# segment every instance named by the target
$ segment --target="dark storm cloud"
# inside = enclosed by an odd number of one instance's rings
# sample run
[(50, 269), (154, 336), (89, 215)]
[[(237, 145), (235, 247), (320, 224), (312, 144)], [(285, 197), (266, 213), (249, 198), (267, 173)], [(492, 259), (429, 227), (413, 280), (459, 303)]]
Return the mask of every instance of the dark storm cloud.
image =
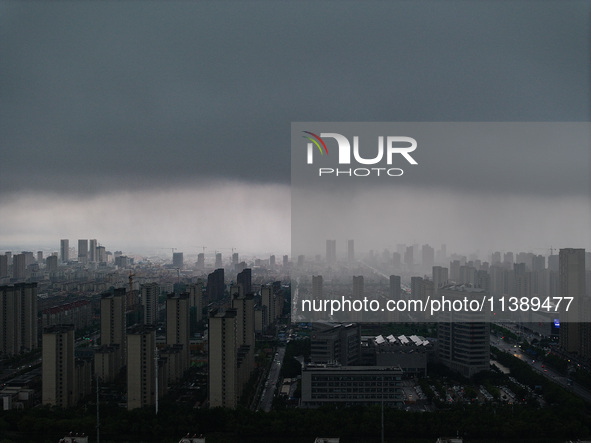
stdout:
[[(73, 193), (101, 192), (106, 190), (167, 188), (211, 178), (252, 182), (289, 183), (289, 134), (291, 121), (589, 121), (589, 4), (585, 2), (329, 2), (323, 3), (147, 2), (5, 2), (0, 15), (0, 123), (1, 139), (0, 189), (3, 195), (25, 190), (68, 190)], [(559, 179), (565, 170), (556, 171), (556, 190), (564, 181), (566, 194), (572, 191), (571, 181)], [(442, 178), (434, 174), (424, 184), (437, 186)], [(480, 187), (487, 189), (485, 176)]]

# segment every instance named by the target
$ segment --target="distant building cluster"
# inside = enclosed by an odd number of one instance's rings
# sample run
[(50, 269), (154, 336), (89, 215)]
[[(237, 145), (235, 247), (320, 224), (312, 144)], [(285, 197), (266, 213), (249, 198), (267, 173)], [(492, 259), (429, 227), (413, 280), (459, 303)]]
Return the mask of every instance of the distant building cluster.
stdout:
[[(225, 264), (221, 253), (188, 255), (174, 250), (166, 263), (108, 251), (95, 240), (78, 240), (77, 249), (70, 248), (69, 239), (61, 239), (57, 253), (6, 252), (0, 256), (0, 358), (11, 359), (41, 352), (41, 403), (68, 409), (95, 392), (97, 382), (102, 387), (125, 386), (125, 395), (113, 398), (129, 409), (153, 406), (182, 380), (188, 369), (199, 364), (207, 380), (205, 406), (235, 408), (247, 401), (245, 389), (257, 367), (255, 349), (258, 340), (286, 339), (278, 333), (277, 323), (286, 309), (285, 286), (294, 267), (302, 276), (300, 287), (311, 299), (321, 301), (347, 290), (345, 299), (424, 300), (439, 296), (451, 300), (467, 297), (512, 296), (522, 298), (563, 296), (574, 298), (577, 315), (591, 312), (591, 258), (586, 250), (565, 248), (547, 257), (530, 253), (493, 252), (488, 263), (474, 257), (448, 256), (444, 245), (437, 251), (429, 245), (397, 245), (395, 252), (372, 252), (362, 261), (353, 240), (347, 240), (345, 252), (340, 255), (336, 240), (327, 240), (325, 261), (319, 256), (309, 261), (301, 254), (293, 264), (287, 256), (256, 259), (247, 264), (233, 249)], [(324, 313), (314, 313), (309, 324), (310, 360), (302, 363), (302, 378), (286, 381), (280, 391), (288, 398), (301, 381), (301, 406), (311, 408), (329, 404), (350, 405), (385, 403), (394, 407), (404, 404), (402, 378), (426, 376), (429, 363), (437, 362), (468, 378), (490, 368), (491, 325), (484, 316), (450, 313), (440, 317), (433, 336), (380, 333), (362, 335), (362, 324), (378, 321), (374, 313), (356, 310), (344, 321), (323, 318)], [(563, 354), (591, 363), (591, 322), (563, 313), (556, 317), (533, 312), (519, 324), (543, 335), (555, 337)], [(15, 384), (2, 387), (0, 398), (2, 409), (32, 406), (36, 397), (32, 373)], [(391, 323), (430, 322), (429, 312), (381, 314)], [(191, 441), (200, 441), (198, 437), (185, 437)]]

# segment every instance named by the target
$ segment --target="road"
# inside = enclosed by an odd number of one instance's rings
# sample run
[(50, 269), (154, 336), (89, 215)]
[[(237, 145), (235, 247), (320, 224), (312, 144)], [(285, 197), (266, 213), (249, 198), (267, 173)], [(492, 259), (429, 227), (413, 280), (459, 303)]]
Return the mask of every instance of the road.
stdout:
[(285, 354), (285, 347), (279, 347), (273, 359), (267, 380), (263, 389), (258, 409), (267, 412), (271, 410), (273, 400), (282, 364)]
[(582, 398), (586, 401), (591, 403), (591, 392), (575, 382), (571, 387), (568, 383), (568, 377), (558, 373), (551, 368), (539, 361), (524, 353), (522, 349), (517, 345), (508, 343), (495, 337), (491, 336), (491, 344), (500, 349), (529, 364), (533, 369), (552, 381), (558, 384)]

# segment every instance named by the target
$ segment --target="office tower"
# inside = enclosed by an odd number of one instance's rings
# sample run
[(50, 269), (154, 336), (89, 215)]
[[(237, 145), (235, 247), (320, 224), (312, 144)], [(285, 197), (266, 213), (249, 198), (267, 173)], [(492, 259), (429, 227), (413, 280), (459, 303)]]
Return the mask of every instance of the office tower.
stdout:
[(413, 248), (414, 247), (410, 246), (408, 247), (407, 247), (404, 253), (404, 264), (411, 268), (414, 262), (413, 253)]
[(173, 293), (167, 296), (166, 305), (166, 341), (167, 345), (182, 345), (181, 373), (185, 371), (189, 366), (190, 360), (189, 337), (190, 339), (190, 315), (190, 293), (179, 294), (179, 295)]
[(274, 268), (276, 264), (276, 259), (275, 255), (271, 255), (269, 260), (269, 264), (271, 268)]
[(304, 265), (305, 260), (305, 256), (303, 255), (298, 255), (297, 262), (297, 266), (298, 268), (302, 268)]
[(205, 254), (203, 253), (199, 253), (198, 256), (196, 264), (197, 269), (201, 270), (205, 269)]
[(154, 282), (147, 284), (143, 284), (140, 286), (141, 298), (141, 302), (143, 307), (144, 317), (144, 325), (157, 325), (158, 321), (158, 301), (160, 294), (160, 286)]
[(173, 260), (173, 267), (181, 269), (183, 268), (184, 261), (183, 263), (183, 253), (181, 252), (174, 252), (173, 255), (172, 262)]
[(50, 256), (48, 256), (46, 260), (46, 269), (48, 272), (52, 272), (57, 271), (58, 265), (58, 257), (54, 255)]
[(286, 268), (288, 267), (289, 263), (289, 259), (288, 255), (283, 255), (283, 267)]
[[(486, 322), (486, 312), (473, 312), (469, 313), (459, 312), (447, 312), (440, 314), (439, 318), (445, 321), (438, 323), (438, 355), (441, 362), (451, 369), (458, 372), (465, 377), (471, 377), (478, 372), (489, 370), (490, 364), (490, 323)], [(489, 295), (481, 289), (475, 289), (459, 287), (446, 287), (439, 290), (439, 294), (450, 300), (462, 300), (466, 297), (480, 299)]]
[(229, 309), (224, 312), (213, 311), (209, 319), (209, 384), (208, 382), (210, 407), (218, 407), (237, 408), (239, 392), (238, 394), (237, 353), (238, 347), (236, 339), (237, 315), (236, 309)]
[(357, 364), (361, 357), (361, 339), (360, 328), (357, 323), (339, 324), (330, 323), (326, 324), (322, 323), (313, 323), (314, 328), (311, 335), (311, 353), (310, 358), (313, 363), (328, 364), (339, 364), (343, 366), (348, 366)]
[(13, 279), (22, 280), (26, 279), (26, 269), (25, 254), (15, 254), (13, 257)]
[(148, 325), (136, 325), (127, 330), (127, 406), (128, 410), (139, 408), (149, 405), (155, 404), (156, 398), (156, 367), (155, 354), (156, 350), (155, 327)]
[(264, 314), (264, 319), (263, 323), (265, 328), (269, 326), (274, 323), (275, 319), (275, 301), (273, 291), (271, 286), (266, 285), (261, 287), (261, 304), (265, 307)]
[(81, 263), (87, 263), (88, 261), (88, 240), (86, 239), (79, 239), (78, 242), (78, 262)]
[(432, 271), (432, 278), (434, 285), (434, 292), (438, 292), (439, 288), (448, 283), (449, 277), (448, 272), (448, 268), (443, 267), (439, 266), (433, 266)]
[(584, 343), (590, 338), (584, 333), (588, 330), (581, 321), (589, 321), (585, 311), (587, 307), (585, 302), (586, 298), (585, 279), (585, 249), (564, 248), (559, 250), (559, 296), (564, 297), (573, 297), (568, 313), (563, 310), (560, 315), (559, 344), (562, 350), (569, 353), (584, 354)]
[(513, 265), (514, 261), (514, 257), (512, 252), (508, 252), (504, 254), (503, 258), (503, 262), (508, 265)]
[(98, 240), (94, 239), (89, 240), (88, 258), (88, 262), (93, 262), (91, 263), (97, 262), (97, 255), (96, 257), (97, 250), (96, 252), (97, 246), (97, 241)]
[(326, 240), (326, 263), (330, 265), (335, 264), (337, 260), (336, 257), (336, 240)]
[(60, 242), (60, 255), (61, 263), (67, 263), (69, 260), (69, 240), (67, 239), (62, 239)]
[(30, 351), (38, 347), (37, 328), (38, 323), (37, 318), (37, 283), (18, 283), (11, 286), (0, 286), (0, 350), (3, 355), (14, 355)]
[(222, 262), (222, 254), (220, 253), (216, 253), (215, 256), (215, 268), (221, 268), (223, 267)]
[(37, 251), (37, 261), (38, 263), (42, 263), (43, 261), (43, 251)]
[(65, 408), (74, 406), (78, 400), (75, 387), (75, 356), (74, 325), (56, 325), (44, 329), (43, 333), (42, 348), (42, 404), (49, 405)]
[(246, 268), (241, 272), (237, 274), (237, 284), (242, 286), (244, 295), (249, 293), (252, 292), (252, 283), (251, 285), (252, 277), (252, 271), (250, 268)]
[(423, 269), (430, 269), (433, 267), (435, 258), (435, 253), (434, 248), (427, 244), (422, 246), (422, 251), (421, 256), (422, 254), (422, 265)]
[(239, 254), (237, 253), (232, 253), (232, 265), (236, 266), (239, 262)]
[(96, 258), (99, 263), (106, 263), (107, 261), (107, 256), (106, 251), (104, 246), (97, 246), (96, 251)]
[(349, 263), (353, 263), (355, 260), (355, 255), (354, 240), (348, 240), (347, 245), (347, 253), (348, 261)]
[(5, 255), (0, 255), (0, 278), (4, 277), (8, 277), (8, 257)]
[(12, 253), (11, 251), (7, 251), (6, 250), (5, 255), (7, 258), (7, 262), (10, 263), (12, 262)]

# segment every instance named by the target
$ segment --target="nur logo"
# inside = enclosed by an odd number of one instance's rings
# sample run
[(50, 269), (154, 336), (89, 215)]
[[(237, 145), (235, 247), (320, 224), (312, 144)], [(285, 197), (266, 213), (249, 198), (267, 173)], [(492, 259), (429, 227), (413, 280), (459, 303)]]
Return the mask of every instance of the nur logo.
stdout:
[[(410, 154), (417, 148), (417, 143), (415, 139), (410, 137), (394, 136), (378, 136), (378, 151), (376, 156), (372, 158), (365, 158), (360, 155), (359, 136), (353, 136), (353, 150), (348, 138), (338, 133), (321, 133), (318, 135), (308, 131), (302, 131), (306, 134), (302, 137), (310, 141), (307, 144), (307, 164), (314, 164), (314, 159), (315, 147), (318, 148), (321, 156), (328, 155), (328, 150), (324, 138), (330, 138), (335, 140), (338, 145), (338, 165), (350, 165), (352, 161), (351, 158), (351, 150), (355, 162), (362, 165), (375, 165), (381, 162), (385, 156), (387, 165), (392, 165), (394, 155), (400, 155), (413, 166), (418, 164)], [(333, 175), (364, 176), (375, 175), (380, 176), (381, 171), (390, 176), (402, 176), (403, 170), (399, 168), (374, 167), (374, 168), (337, 169), (331, 168), (319, 168), (319, 176), (328, 175)]]

